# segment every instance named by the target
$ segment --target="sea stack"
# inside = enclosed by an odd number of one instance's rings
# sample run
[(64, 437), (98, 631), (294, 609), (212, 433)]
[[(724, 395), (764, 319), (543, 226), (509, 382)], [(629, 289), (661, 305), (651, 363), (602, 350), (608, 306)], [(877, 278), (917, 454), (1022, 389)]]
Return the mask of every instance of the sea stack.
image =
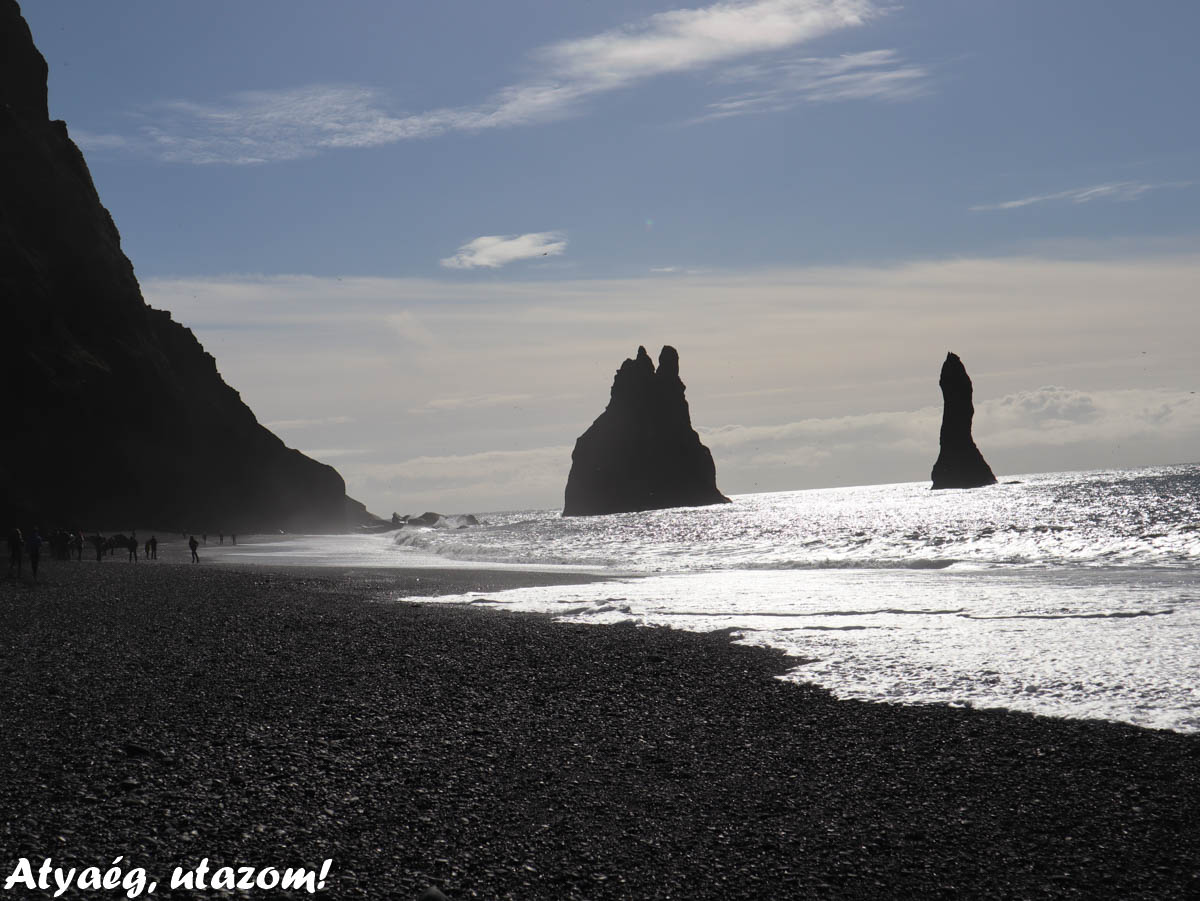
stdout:
[(615, 375), (607, 408), (576, 442), (565, 494), (563, 516), (606, 514), (730, 502), (715, 486), (715, 462), (691, 425), (684, 385), (679, 377), (679, 356), (672, 346), (663, 346), (657, 370), (643, 346), (638, 348), (636, 359), (626, 359)]
[(972, 439), (972, 424), (974, 412), (972, 383), (959, 357), (951, 352), (947, 356), (941, 370), (939, 382), (943, 395), (944, 409), (940, 435), (940, 452), (931, 474), (933, 489), (954, 488), (973, 488), (996, 483), (996, 478)]
[(0, 275), (0, 384), (4, 384), (5, 426), (0, 432), (0, 523), (108, 529), (133, 526), (240, 531), (271, 528), (327, 530), (346, 528), (348, 509), (343, 480), (334, 469), (303, 456), (260, 425), (191, 332), (145, 302), (111, 216), (101, 204), (86, 163), (61, 121), (50, 121), (47, 102), (48, 69), (14, 0), (0, 0)]

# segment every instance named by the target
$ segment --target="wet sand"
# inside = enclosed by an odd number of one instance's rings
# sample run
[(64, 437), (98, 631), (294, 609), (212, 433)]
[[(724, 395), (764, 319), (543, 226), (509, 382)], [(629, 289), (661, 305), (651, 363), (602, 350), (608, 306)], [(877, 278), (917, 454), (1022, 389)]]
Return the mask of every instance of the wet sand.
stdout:
[(1200, 898), (1200, 738), (1106, 723), (1057, 720), (1010, 713), (836, 701), (818, 689), (774, 679), (790, 662), (775, 652), (731, 645), (726, 637), (621, 626), (578, 626), (472, 608), (396, 603), (395, 598), (581, 580), (579, 576), (462, 570), (281, 570), (167, 562), (129, 564), (116, 557), (101, 564), (45, 561), (40, 585), (0, 578), (0, 841), (6, 878), (20, 856), (104, 869), (118, 854), (160, 880), (159, 896), (175, 865), (318, 866), (334, 858), (324, 897), (413, 898), (435, 884), (450, 898)]

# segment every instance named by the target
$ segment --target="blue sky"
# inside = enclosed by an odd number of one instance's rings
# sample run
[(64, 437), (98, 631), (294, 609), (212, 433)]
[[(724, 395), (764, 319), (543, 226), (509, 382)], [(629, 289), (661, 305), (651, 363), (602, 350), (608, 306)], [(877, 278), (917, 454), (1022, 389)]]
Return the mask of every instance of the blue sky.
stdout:
[(252, 408), (288, 442), (339, 466), (352, 493), (378, 512), (559, 505), (572, 442), (605, 405), (612, 370), (640, 344), (678, 346), (695, 422), (715, 456), (726, 493), (925, 478), (936, 453), (937, 371), (946, 350), (959, 352), (976, 382), (978, 442), (998, 473), (1179, 462), (1200, 458), (1194, 295), (1200, 268), (1200, 127), (1194, 114), (1200, 6), (1183, 2), (915, 2), (904, 6), (855, 0), (758, 0), (722, 4), (547, 2), (404, 4), (388, 2), (121, 3), (27, 0), (23, 10), (50, 68), (50, 108), (81, 146), (150, 301), (193, 328)]

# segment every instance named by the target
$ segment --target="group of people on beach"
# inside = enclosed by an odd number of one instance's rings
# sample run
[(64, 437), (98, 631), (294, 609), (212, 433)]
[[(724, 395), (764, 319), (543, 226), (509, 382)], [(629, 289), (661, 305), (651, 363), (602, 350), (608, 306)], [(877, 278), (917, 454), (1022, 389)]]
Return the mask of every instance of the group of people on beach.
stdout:
[[(86, 537), (81, 530), (55, 529), (44, 538), (35, 525), (26, 535), (20, 528), (12, 528), (7, 535), (9, 562), (9, 577), (22, 578), (25, 561), (28, 561), (32, 577), (36, 582), (43, 546), (48, 546), (53, 559), (70, 560), (73, 553), (77, 561), (81, 561), (85, 544), (93, 545), (97, 562), (102, 562), (106, 553), (110, 556), (120, 551), (126, 551), (128, 562), (137, 562), (140, 548), (144, 560), (158, 560), (158, 539), (154, 534), (143, 542), (139, 541), (135, 529), (128, 536), (122, 533), (104, 537), (98, 532)], [(201, 542), (192, 534), (188, 541), (192, 563), (199, 563), (198, 550)], [(237, 545), (237, 534), (231, 534), (232, 544)], [(208, 533), (202, 533), (203, 543), (207, 544)], [(223, 546), (225, 536), (222, 532), (218, 538)]]
[(23, 560), (28, 557), (33, 578), (36, 582), (41, 549), (44, 540), (40, 534), (37, 526), (34, 526), (28, 536), (24, 536), (19, 528), (12, 528), (7, 537), (7, 541), (9, 556), (9, 576), (15, 575), (19, 578), (22, 574)]
[(43, 537), (38, 526), (34, 526), (25, 536), (19, 528), (11, 529), (7, 537), (9, 560), (9, 575), (19, 578), (23, 575), (24, 560), (28, 560), (33, 580), (37, 579), (42, 547), (49, 546), (51, 557), (58, 560), (70, 560), (73, 553), (77, 561), (81, 561), (85, 543), (94, 546), (97, 562), (102, 561), (106, 552), (110, 555), (119, 550), (127, 551), (129, 561), (137, 562), (139, 546), (143, 547), (144, 559), (157, 559), (158, 538), (153, 535), (140, 546), (135, 532), (130, 536), (119, 534), (106, 538), (97, 533), (86, 538), (80, 530), (53, 530), (48, 537)]
[(87, 539), (88, 543), (92, 544), (96, 554), (96, 562), (101, 562), (106, 552), (110, 556), (119, 551), (126, 551), (129, 562), (137, 562), (139, 547), (145, 560), (157, 559), (158, 538), (153, 535), (143, 543), (138, 540), (135, 529), (129, 536), (120, 533), (106, 538), (97, 533)]

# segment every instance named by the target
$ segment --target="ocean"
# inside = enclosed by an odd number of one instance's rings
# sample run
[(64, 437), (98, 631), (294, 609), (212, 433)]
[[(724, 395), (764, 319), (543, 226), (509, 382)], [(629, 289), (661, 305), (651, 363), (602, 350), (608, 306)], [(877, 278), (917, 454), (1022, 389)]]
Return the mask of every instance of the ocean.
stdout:
[(1003, 708), (1057, 716), (1107, 719), (1190, 733), (1200, 730), (1200, 464), (1147, 469), (1017, 476), (989, 488), (932, 492), (926, 482), (735, 496), (729, 505), (564, 520), (556, 509), (479, 515), (480, 525), (464, 527), (461, 517), (380, 536), (292, 539), (247, 549), (244, 553), (342, 565), (477, 566), (570, 569), (607, 574), (610, 580), (577, 586), (520, 589), (426, 600), (549, 613), (570, 621), (601, 624), (625, 621), (693, 630), (731, 630), (731, 640), (781, 649), (796, 659), (788, 678), (820, 684), (839, 697), (903, 703)]

